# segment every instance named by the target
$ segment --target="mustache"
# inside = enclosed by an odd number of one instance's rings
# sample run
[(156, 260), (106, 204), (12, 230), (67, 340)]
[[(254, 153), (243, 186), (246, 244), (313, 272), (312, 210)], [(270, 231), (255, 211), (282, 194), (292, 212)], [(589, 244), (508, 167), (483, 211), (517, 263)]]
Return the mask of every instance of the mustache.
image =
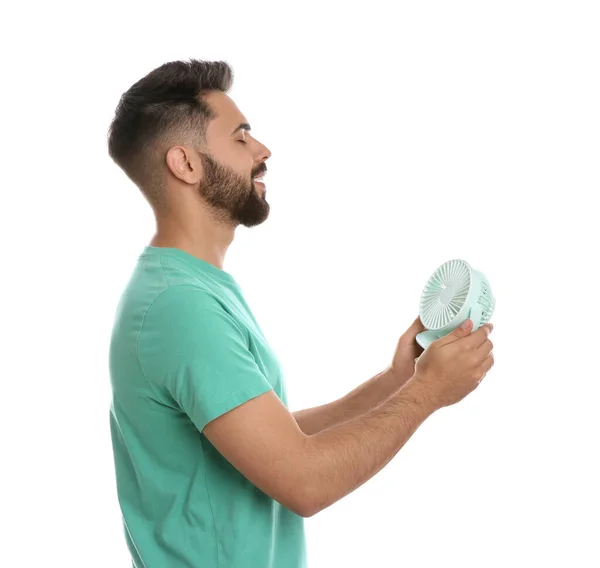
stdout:
[(266, 172), (267, 170), (266, 166), (262, 165), (264, 166), (252, 174), (252, 178), (256, 177)]

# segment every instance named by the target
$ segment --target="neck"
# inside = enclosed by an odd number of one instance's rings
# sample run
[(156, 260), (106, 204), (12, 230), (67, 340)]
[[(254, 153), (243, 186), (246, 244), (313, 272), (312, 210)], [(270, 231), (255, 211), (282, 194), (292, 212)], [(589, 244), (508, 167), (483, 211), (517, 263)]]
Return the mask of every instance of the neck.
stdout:
[(166, 247), (177, 248), (211, 264), (222, 270), (226, 253), (234, 237), (235, 228), (218, 221), (205, 212), (201, 213), (196, 212), (193, 219), (172, 215), (166, 218), (157, 218), (157, 230), (149, 245), (157, 247)]

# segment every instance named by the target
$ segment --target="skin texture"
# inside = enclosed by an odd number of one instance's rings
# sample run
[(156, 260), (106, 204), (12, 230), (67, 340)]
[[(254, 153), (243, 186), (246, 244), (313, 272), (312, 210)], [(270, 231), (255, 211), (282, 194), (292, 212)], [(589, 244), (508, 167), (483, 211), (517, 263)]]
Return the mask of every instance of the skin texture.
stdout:
[(222, 92), (211, 92), (205, 95), (205, 100), (218, 115), (207, 127), (205, 148), (193, 148), (179, 145), (168, 149), (165, 160), (165, 189), (169, 207), (168, 215), (155, 212), (157, 228), (156, 233), (149, 244), (153, 246), (178, 248), (222, 269), (226, 252), (234, 237), (235, 228), (241, 224), (249, 228), (263, 223), (268, 217), (270, 208), (266, 198), (266, 191), (255, 184), (253, 178), (267, 170), (265, 161), (271, 156), (270, 150), (247, 131), (241, 130), (232, 135), (237, 126), (248, 121), (228, 95)]

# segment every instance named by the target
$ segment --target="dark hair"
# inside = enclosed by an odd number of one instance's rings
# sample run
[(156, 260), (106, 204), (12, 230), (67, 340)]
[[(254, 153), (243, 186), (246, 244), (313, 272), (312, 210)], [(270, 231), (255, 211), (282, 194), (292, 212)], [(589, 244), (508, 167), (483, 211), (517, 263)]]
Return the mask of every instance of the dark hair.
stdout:
[(134, 84), (121, 96), (108, 132), (108, 153), (113, 160), (139, 188), (154, 208), (160, 211), (167, 209), (162, 184), (162, 168), (164, 164), (164, 152), (173, 145), (204, 145), (207, 125), (217, 116), (202, 98), (205, 93), (212, 91), (228, 92), (233, 82), (233, 70), (225, 61), (204, 61), (191, 59), (188, 61), (174, 61), (166, 63), (155, 69)]

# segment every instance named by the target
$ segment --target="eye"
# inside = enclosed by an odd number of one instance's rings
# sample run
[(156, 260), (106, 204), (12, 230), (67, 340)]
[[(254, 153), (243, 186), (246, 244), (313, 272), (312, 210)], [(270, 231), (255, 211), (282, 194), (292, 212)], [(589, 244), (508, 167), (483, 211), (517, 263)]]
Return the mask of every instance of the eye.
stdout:
[(240, 142), (244, 144), (246, 144), (246, 141), (243, 139), (237, 141)]

